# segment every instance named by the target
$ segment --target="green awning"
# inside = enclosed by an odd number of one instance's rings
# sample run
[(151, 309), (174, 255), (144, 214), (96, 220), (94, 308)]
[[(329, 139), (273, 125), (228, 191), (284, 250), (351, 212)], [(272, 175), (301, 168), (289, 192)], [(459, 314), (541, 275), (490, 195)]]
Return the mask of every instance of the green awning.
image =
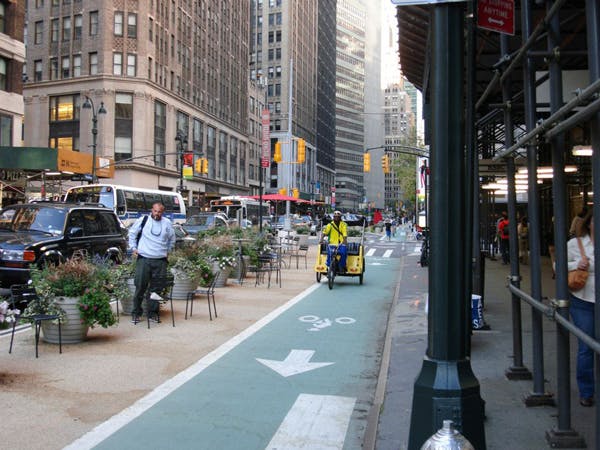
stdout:
[(0, 169), (9, 169), (32, 170), (40, 171), (45, 170), (56, 171), (58, 167), (58, 157), (56, 149), (39, 147), (14, 147), (0, 146)]

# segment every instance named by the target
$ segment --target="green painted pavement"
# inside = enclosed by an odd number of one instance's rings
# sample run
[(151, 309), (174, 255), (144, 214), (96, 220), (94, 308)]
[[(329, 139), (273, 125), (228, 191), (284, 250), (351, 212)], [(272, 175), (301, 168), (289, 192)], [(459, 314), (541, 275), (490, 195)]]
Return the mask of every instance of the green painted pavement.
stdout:
[[(266, 447), (300, 394), (329, 395), (357, 398), (343, 448), (360, 448), (366, 425), (366, 418), (374, 397), (387, 321), (401, 259), (368, 258), (363, 286), (358, 285), (358, 278), (338, 277), (332, 291), (327, 288), (326, 281), (295, 304), (130, 422), (127, 411), (100, 426), (105, 433), (123, 423), (127, 423), (99, 444), (99, 449), (134, 448), (251, 449), (262, 449)], [(260, 363), (255, 358), (283, 361), (293, 349), (315, 351), (310, 362), (333, 362), (333, 364), (286, 378)], [(84, 435), (73, 447), (86, 448), (89, 443)], [(134, 408), (153, 401), (142, 398)], [(159, 395), (160, 387), (148, 396)]]

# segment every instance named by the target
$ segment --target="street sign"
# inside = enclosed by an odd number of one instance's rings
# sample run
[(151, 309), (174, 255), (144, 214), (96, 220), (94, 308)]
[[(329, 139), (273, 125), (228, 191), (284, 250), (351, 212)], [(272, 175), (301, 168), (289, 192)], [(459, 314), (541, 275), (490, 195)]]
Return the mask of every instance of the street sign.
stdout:
[(270, 113), (268, 109), (264, 109), (261, 116), (262, 134), (261, 162), (261, 167), (266, 168), (270, 167), (271, 152), (270, 133)]
[(514, 35), (515, 33), (514, 9), (514, 0), (478, 0), (477, 25), (482, 28), (507, 34)]

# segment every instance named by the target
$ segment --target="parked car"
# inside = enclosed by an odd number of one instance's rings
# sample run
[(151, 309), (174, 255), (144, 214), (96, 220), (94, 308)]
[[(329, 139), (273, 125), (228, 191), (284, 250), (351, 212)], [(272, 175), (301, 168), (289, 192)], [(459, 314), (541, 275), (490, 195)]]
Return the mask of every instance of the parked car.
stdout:
[(192, 235), (196, 234), (200, 232), (215, 228), (221, 228), (225, 229), (229, 227), (227, 217), (223, 214), (211, 212), (204, 213), (199, 213), (190, 217), (182, 224), (182, 228), (187, 232)]
[(91, 256), (96, 255), (118, 262), (122, 261), (127, 249), (127, 243), (117, 216), (112, 209), (86, 204), (41, 202), (8, 206), (0, 211), (0, 288), (8, 288), (13, 284), (26, 284), (30, 277), (30, 267), (35, 265), (40, 266), (46, 263), (56, 263), (69, 259), (76, 251), (82, 251)]

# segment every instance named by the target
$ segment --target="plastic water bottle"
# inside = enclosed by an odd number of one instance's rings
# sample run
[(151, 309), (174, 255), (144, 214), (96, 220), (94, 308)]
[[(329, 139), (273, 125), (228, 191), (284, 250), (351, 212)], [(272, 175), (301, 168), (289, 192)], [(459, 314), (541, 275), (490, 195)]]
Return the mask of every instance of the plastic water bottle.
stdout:
[(443, 427), (439, 430), (425, 442), (421, 448), (421, 450), (474, 450), (474, 448), (470, 442), (455, 429), (453, 428), (451, 420), (443, 420)]

